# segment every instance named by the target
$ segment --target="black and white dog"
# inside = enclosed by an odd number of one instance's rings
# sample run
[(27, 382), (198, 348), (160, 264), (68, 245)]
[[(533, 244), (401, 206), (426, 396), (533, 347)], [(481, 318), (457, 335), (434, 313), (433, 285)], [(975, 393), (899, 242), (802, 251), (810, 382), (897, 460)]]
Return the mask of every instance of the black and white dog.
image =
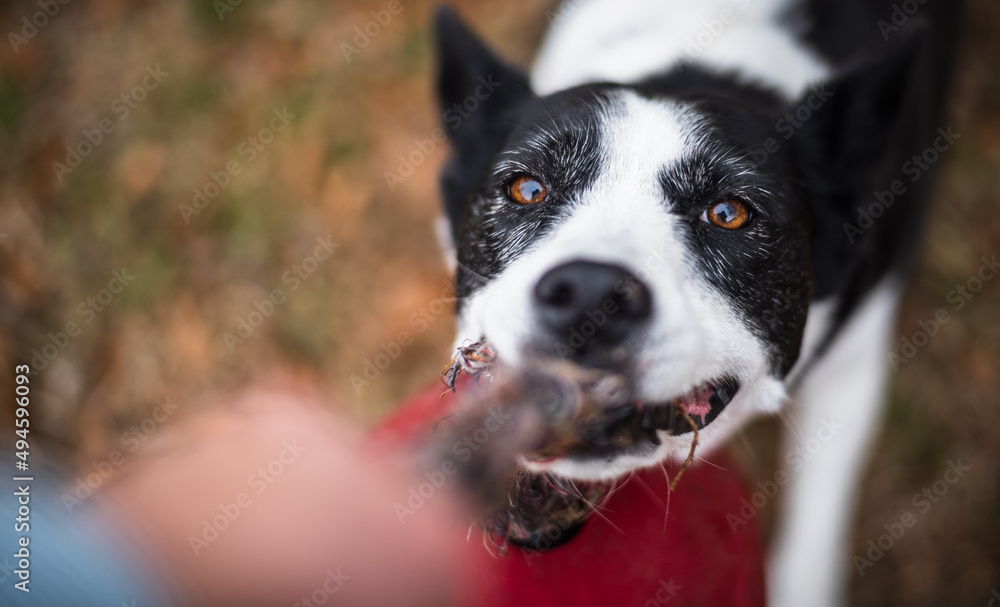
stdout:
[[(771, 563), (769, 584), (772, 605), (833, 605), (842, 601), (851, 507), (867, 450), (877, 428), (895, 311), (925, 213), (930, 177), (914, 183), (902, 172), (910, 158), (949, 134), (940, 119), (959, 6), (952, 0), (801, 0), (572, 0), (558, 9), (530, 79), (500, 61), (446, 8), (438, 14), (439, 92), (454, 152), (441, 178), (457, 267), (459, 344), (487, 340), (506, 364), (516, 366), (541, 356), (567, 358), (588, 367), (627, 373), (645, 404), (688, 402), (705, 446), (719, 445), (753, 415), (784, 409), (791, 430), (788, 450), (819, 435), (826, 442), (784, 491), (788, 506)], [(576, 479), (608, 479), (688, 453), (691, 438), (660, 430), (648, 441), (613, 454), (578, 454), (528, 466)]]

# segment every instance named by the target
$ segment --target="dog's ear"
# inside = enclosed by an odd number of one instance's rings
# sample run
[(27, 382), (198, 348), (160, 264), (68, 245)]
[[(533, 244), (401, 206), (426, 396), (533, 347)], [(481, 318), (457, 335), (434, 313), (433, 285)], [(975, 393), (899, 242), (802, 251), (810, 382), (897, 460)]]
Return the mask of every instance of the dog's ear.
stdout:
[(452, 236), (456, 237), (468, 198), (479, 184), (490, 161), (502, 145), (512, 126), (508, 118), (515, 107), (532, 96), (525, 74), (501, 62), (468, 28), (450, 8), (443, 6), (438, 9), (435, 20), (438, 57), (437, 89), (445, 132), (453, 145), (453, 155), (443, 170), (441, 181), (446, 213), (450, 221)]
[(824, 85), (811, 87), (789, 112), (802, 123), (793, 140), (793, 161), (799, 168), (803, 184), (808, 193), (814, 217), (813, 260), (817, 278), (816, 296), (824, 296), (843, 289), (859, 259), (871, 247), (859, 246), (859, 240), (879, 238), (878, 229), (854, 235), (849, 226), (856, 221), (858, 210), (872, 201), (872, 190), (885, 190), (899, 174), (911, 137), (903, 131), (922, 128), (919, 87), (915, 88), (913, 76), (921, 35), (912, 33), (893, 48), (877, 57), (859, 61)]
[(803, 122), (802, 128), (809, 136), (801, 139), (818, 145), (810, 154), (811, 160), (819, 165), (840, 184), (843, 179), (866, 174), (882, 156), (894, 126), (903, 113), (910, 73), (916, 51), (916, 36), (911, 36), (881, 57), (856, 62), (843, 73), (822, 86), (810, 88), (796, 104), (795, 108), (808, 108), (812, 110), (810, 117)]

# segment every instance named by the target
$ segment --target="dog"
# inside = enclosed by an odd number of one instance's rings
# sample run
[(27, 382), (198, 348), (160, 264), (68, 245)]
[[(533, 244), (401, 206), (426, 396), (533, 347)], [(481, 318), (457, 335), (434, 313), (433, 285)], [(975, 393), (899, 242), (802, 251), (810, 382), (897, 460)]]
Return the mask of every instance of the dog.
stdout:
[[(819, 438), (822, 445), (782, 489), (786, 507), (768, 569), (769, 603), (778, 606), (843, 604), (851, 514), (866, 456), (877, 431), (895, 314), (907, 275), (914, 263), (936, 167), (926, 166), (916, 181), (903, 173), (910, 159), (952, 134), (941, 119), (960, 8), (958, 2), (855, 0), (570, 0), (555, 10), (530, 77), (499, 59), (447, 7), (437, 12), (438, 94), (453, 152), (440, 176), (446, 220), (444, 239), (457, 274), (458, 346), (487, 341), (507, 367), (528, 367), (540, 360), (558, 360), (627, 376), (645, 409), (684, 407), (706, 450), (717, 447), (756, 415), (780, 412), (788, 428), (787, 453)], [(693, 428), (662, 425), (623, 447), (522, 462), (530, 470), (585, 481), (619, 479), (634, 470), (686, 457)]]

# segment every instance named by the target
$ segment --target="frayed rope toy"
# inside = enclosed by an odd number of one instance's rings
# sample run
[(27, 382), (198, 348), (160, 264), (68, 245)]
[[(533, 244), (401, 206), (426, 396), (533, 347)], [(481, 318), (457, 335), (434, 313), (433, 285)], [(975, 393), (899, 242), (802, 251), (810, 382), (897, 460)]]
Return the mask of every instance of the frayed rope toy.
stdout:
[[(524, 462), (541, 462), (570, 455), (608, 456), (657, 442), (656, 430), (688, 423), (694, 432), (690, 452), (668, 486), (672, 492), (693, 459), (699, 438), (698, 426), (685, 406), (642, 406), (625, 375), (581, 367), (562, 360), (542, 360), (515, 370), (501, 365), (491, 344), (482, 341), (462, 346), (440, 376), (450, 392), (456, 392), (462, 373), (475, 381), (461, 384), (461, 407), (439, 448), (454, 444), (457, 437), (488, 436), (459, 467), (460, 478), (484, 506), (486, 512), (478, 522), (484, 533), (484, 542), (504, 553), (509, 542), (535, 549), (542, 543), (549, 547), (570, 539), (593, 514), (601, 518), (600, 507), (616, 489), (616, 482), (578, 482), (548, 473), (528, 471)], [(454, 455), (441, 453), (438, 459)]]

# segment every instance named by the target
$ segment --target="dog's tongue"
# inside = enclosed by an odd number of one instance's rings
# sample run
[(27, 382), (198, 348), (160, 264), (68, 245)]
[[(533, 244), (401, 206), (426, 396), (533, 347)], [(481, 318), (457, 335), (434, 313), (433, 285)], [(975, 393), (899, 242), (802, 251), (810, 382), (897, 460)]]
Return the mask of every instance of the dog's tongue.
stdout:
[(714, 394), (714, 390), (709, 387), (705, 387), (683, 396), (675, 401), (677, 406), (693, 418), (697, 418), (701, 427), (704, 427), (707, 417), (711, 410), (711, 404), (710, 399)]

